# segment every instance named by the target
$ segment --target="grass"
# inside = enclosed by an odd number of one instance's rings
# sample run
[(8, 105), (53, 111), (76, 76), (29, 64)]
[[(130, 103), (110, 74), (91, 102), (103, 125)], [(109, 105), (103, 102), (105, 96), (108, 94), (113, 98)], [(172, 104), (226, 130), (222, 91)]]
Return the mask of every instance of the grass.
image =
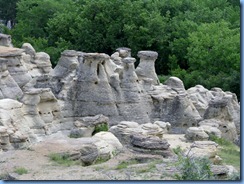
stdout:
[(95, 164), (100, 164), (105, 162), (109, 160), (111, 158), (107, 157), (107, 158), (98, 157), (96, 161), (95, 160)]
[(130, 165), (138, 164), (140, 162), (136, 161), (138, 160), (133, 159), (126, 161), (124, 161), (120, 162), (116, 168), (117, 170), (124, 169), (128, 167)]
[(15, 168), (14, 172), (20, 175), (27, 174), (28, 172), (28, 170), (26, 168), (22, 167), (17, 167), (19, 168)]
[(99, 124), (95, 126), (95, 130), (93, 131), (92, 135), (94, 135), (99, 132), (104, 131), (108, 131), (109, 129), (108, 124), (106, 123), (101, 123), (103, 124)]
[(76, 161), (71, 160), (69, 157), (70, 156), (66, 154), (62, 154), (52, 153), (47, 156), (53, 161), (61, 165), (68, 166), (74, 165), (78, 165), (79, 163)]
[(218, 154), (222, 159), (223, 160), (222, 162), (228, 165), (232, 165), (233, 166), (239, 171), (240, 171), (240, 148), (238, 146), (231, 142), (223, 138), (219, 138), (215, 136), (210, 136), (210, 140), (214, 141), (215, 142), (221, 146), (221, 147), (218, 152)]
[(153, 162), (148, 164), (147, 167), (140, 169), (136, 172), (140, 173), (151, 172), (156, 169), (156, 164), (160, 163), (157, 161), (153, 161)]

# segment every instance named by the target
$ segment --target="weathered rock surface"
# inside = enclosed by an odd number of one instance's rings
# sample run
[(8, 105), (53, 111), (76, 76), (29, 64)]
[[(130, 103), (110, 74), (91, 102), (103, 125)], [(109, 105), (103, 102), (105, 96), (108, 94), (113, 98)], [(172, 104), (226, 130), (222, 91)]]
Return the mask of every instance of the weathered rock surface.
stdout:
[[(131, 50), (127, 48), (118, 48), (114, 54), (110, 56), (103, 53), (87, 53), (71, 50), (63, 51), (58, 63), (54, 69), (51, 68), (50, 58), (47, 53), (37, 52), (30, 44), (24, 43), (22, 49), (0, 46), (0, 100), (0, 104), (12, 103), (12, 109), (6, 109), (3, 104), (0, 109), (0, 125), (15, 133), (7, 134), (13, 143), (17, 140), (34, 142), (42, 139), (47, 135), (66, 130), (74, 136), (87, 137), (92, 135), (95, 125), (92, 118), (99, 114), (103, 115), (107, 124), (111, 127), (111, 131), (123, 142), (130, 142), (130, 135), (136, 132), (146, 136), (155, 136), (162, 138), (164, 133), (185, 133), (188, 128), (200, 126), (205, 133), (223, 137), (236, 142), (240, 134), (240, 106), (235, 95), (229, 92), (224, 92), (218, 88), (208, 90), (199, 85), (186, 90), (182, 81), (175, 77), (170, 77), (163, 85), (159, 83), (154, 67), (154, 63), (158, 54), (153, 51), (138, 51), (140, 62), (137, 68), (133, 67), (136, 59), (131, 57)], [(217, 126), (207, 125), (202, 122), (207, 121), (217, 121)], [(135, 123), (125, 123), (126, 121)], [(23, 147), (19, 145), (14, 147)]]
[(206, 133), (202, 127), (191, 127), (187, 129), (186, 132), (185, 136), (188, 140), (195, 141), (199, 140), (201, 141), (208, 140), (209, 137), (207, 133)]
[(11, 38), (11, 36), (10, 35), (2, 34), (0, 32), (0, 46), (12, 47)]
[(230, 92), (224, 92), (219, 88), (214, 88), (210, 90), (208, 90), (202, 86), (198, 85), (194, 87), (187, 90), (187, 94), (188, 93), (191, 100), (204, 120), (205, 121), (209, 120), (210, 121), (217, 121), (217, 124), (219, 124), (219, 128), (221, 131), (223, 137), (228, 139), (232, 141), (237, 139), (239, 138), (237, 138), (240, 133), (240, 105), (238, 102), (236, 95)]
[(131, 135), (130, 138), (131, 138), (130, 143), (132, 147), (133, 150), (138, 151), (143, 153), (158, 154), (163, 156), (166, 157), (172, 156), (173, 154), (170, 148), (169, 148), (170, 146), (166, 139), (160, 139), (159, 137), (155, 136), (148, 136), (136, 134), (137, 135)]
[(140, 134), (140, 135), (151, 136), (155, 136), (161, 138), (163, 137), (163, 134), (170, 132), (170, 129), (171, 125), (167, 122), (157, 121), (152, 124), (152, 123), (143, 124), (139, 125), (139, 124), (135, 122), (123, 121), (118, 124), (118, 125), (113, 126), (108, 130), (111, 132), (124, 144), (129, 144), (131, 139), (131, 135)]

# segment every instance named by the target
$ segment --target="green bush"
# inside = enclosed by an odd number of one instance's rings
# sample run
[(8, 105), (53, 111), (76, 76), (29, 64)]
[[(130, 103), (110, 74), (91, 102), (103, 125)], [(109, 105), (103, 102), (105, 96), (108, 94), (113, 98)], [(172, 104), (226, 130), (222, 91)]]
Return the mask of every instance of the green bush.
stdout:
[(56, 153), (52, 153), (47, 156), (53, 161), (61, 165), (68, 166), (75, 165), (79, 163), (77, 162), (76, 162), (70, 159), (68, 154), (60, 154)]
[(176, 164), (180, 172), (180, 174), (175, 174), (176, 179), (181, 180), (209, 180), (213, 179), (213, 174), (210, 168), (211, 163), (209, 159), (205, 158), (197, 158), (186, 156), (181, 152), (178, 152), (178, 161)]
[(118, 170), (127, 168), (129, 165), (138, 164), (138, 161), (134, 159), (130, 159), (132, 160), (124, 161), (120, 162), (118, 166), (115, 168)]
[(166, 75), (158, 75), (158, 80), (159, 78), (160, 83), (164, 83), (170, 76)]
[(25, 174), (29, 173), (28, 172), (28, 170), (27, 169), (22, 167), (17, 167), (19, 168), (15, 168), (14, 172), (20, 175)]
[(95, 126), (95, 130), (93, 131), (92, 135), (94, 135), (99, 132), (104, 131), (108, 131), (109, 128), (107, 123), (101, 123), (103, 124), (99, 124)]

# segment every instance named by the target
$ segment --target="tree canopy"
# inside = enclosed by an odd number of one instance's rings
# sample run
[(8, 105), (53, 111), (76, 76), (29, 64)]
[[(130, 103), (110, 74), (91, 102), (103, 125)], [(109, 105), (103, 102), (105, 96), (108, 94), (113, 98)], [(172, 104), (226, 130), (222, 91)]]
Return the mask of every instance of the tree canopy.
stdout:
[[(10, 0), (4, 2), (17, 2), (16, 15), (17, 24), (11, 32), (14, 45), (19, 46), (26, 42), (30, 42), (38, 51), (46, 51), (51, 57), (53, 65), (55, 65), (61, 53), (65, 49), (73, 49), (88, 52), (101, 52), (112, 54), (116, 48), (123, 46), (128, 47), (132, 49), (132, 56), (136, 58), (136, 53), (141, 50), (153, 50), (158, 52), (159, 56), (156, 62), (156, 72), (160, 75), (173, 75), (183, 79), (186, 89), (197, 84), (201, 84), (208, 88), (216, 87), (220, 87), (226, 90), (234, 92), (239, 96), (240, 86), (240, 2), (237, 0), (166, 0), (106, 0), (17, 0)], [(0, 20), (2, 11), (0, 8)]]

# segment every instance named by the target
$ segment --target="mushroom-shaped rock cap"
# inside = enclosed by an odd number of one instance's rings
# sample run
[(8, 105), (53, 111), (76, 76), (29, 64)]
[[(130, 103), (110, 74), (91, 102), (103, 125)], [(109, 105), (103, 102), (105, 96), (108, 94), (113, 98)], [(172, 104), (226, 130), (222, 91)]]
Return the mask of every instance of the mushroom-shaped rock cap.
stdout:
[(122, 62), (128, 64), (133, 63), (137, 60), (135, 58), (129, 57), (125, 57), (127, 58), (123, 58), (122, 61)]
[(46, 61), (51, 59), (50, 58), (50, 57), (47, 53), (43, 52), (38, 52), (37, 54), (36, 52), (35, 59), (40, 60)]
[(132, 56), (131, 55), (131, 49), (126, 47), (119, 47), (121, 48), (117, 48), (116, 51), (119, 52), (119, 56), (123, 58), (128, 57)]
[(131, 49), (126, 47), (119, 47), (121, 48), (117, 48), (116, 51), (118, 51), (118, 52), (122, 50), (124, 50), (130, 52), (131, 52)]
[(77, 52), (78, 51), (72, 50), (66, 50), (62, 52), (61, 55), (65, 56), (74, 57), (78, 55)]
[(180, 88), (184, 89), (184, 84), (183, 83), (179, 78), (175, 77), (171, 77), (165, 81), (164, 84), (169, 86), (173, 88)]
[(36, 52), (32, 45), (29, 43), (24, 43), (21, 48), (25, 50), (25, 53), (30, 55), (33, 56), (34, 56)]
[(154, 51), (139, 51), (137, 55), (139, 58), (153, 59), (157, 59), (158, 55), (158, 53)]
[(100, 60), (105, 59), (109, 59), (110, 58), (109, 55), (102, 53), (84, 53), (84, 58), (87, 59), (92, 59), (96, 60), (99, 59), (97, 60), (102, 59)]

